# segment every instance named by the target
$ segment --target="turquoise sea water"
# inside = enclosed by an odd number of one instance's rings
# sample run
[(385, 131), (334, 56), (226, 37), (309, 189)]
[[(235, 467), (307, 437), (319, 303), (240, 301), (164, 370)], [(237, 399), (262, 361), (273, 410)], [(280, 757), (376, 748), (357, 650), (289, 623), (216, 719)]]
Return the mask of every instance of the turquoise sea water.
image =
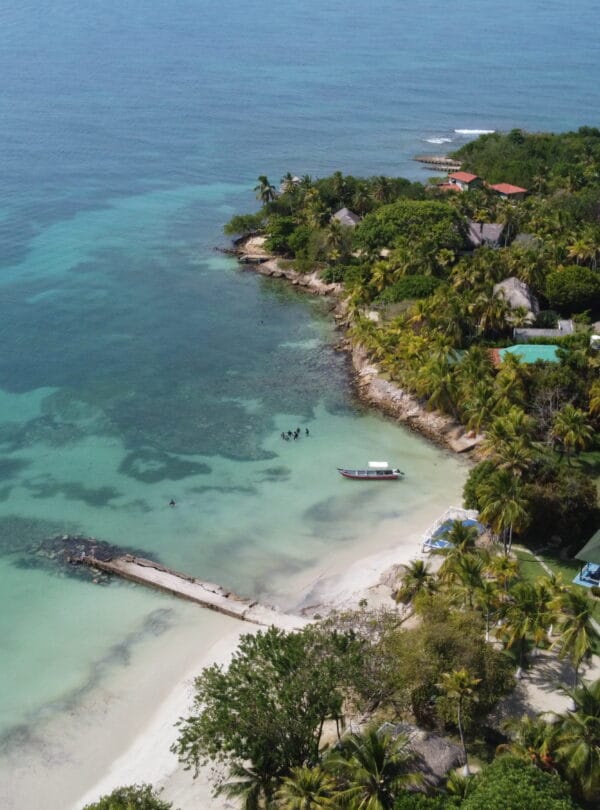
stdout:
[[(178, 628), (188, 627), (200, 646), (207, 643), (212, 617), (129, 585), (98, 587), (46, 566), (34, 552), (42, 539), (73, 530), (157, 554), (165, 562), (253, 595), (293, 606), (299, 588), (370, 543), (374, 551), (391, 543), (390, 525), (420, 528), (433, 504), (457, 498), (465, 467), (410, 434), (356, 407), (343, 357), (335, 353), (326, 304), (246, 273), (213, 249), (230, 214), (251, 208), (256, 175), (349, 173), (424, 176), (410, 155), (464, 143), (472, 131), (520, 126), (536, 130), (598, 125), (600, 51), (593, 0), (572, 3), (463, 0), (284, 3), (261, 0), (128, 0), (26, 0), (0, 9), (0, 682), (0, 752), (9, 764), (16, 751), (47, 762), (49, 742), (39, 730), (42, 720), (81, 713), (84, 701), (128, 670), (134, 678), (155, 649), (175, 651)], [(334, 476), (337, 463), (360, 464), (370, 457), (389, 457), (410, 472), (401, 489), (355, 490)], [(284, 445), (278, 438), (281, 429), (310, 427), (312, 437)], [(17, 784), (4, 783), (3, 805), (20, 809)]]

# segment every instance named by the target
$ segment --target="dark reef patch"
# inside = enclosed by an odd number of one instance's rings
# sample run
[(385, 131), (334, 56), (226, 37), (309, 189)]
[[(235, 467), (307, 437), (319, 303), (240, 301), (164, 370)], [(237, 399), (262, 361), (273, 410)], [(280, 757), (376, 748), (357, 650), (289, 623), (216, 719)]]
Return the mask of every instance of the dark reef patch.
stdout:
[(77, 482), (61, 482), (55, 481), (48, 476), (40, 480), (25, 481), (24, 486), (31, 491), (34, 498), (52, 498), (60, 494), (64, 495), (67, 499), (81, 501), (92, 507), (103, 507), (110, 506), (112, 501), (122, 496), (122, 493), (113, 487), (107, 486), (96, 488), (89, 488)]
[(144, 483), (155, 483), (165, 480), (179, 480), (192, 476), (209, 474), (212, 470), (207, 464), (184, 459), (156, 449), (141, 449), (127, 454), (119, 466), (119, 472)]
[(291, 474), (291, 470), (287, 467), (283, 466), (275, 466), (273, 467), (266, 468), (259, 473), (260, 477), (256, 478), (260, 483), (265, 482), (275, 482), (288, 480)]

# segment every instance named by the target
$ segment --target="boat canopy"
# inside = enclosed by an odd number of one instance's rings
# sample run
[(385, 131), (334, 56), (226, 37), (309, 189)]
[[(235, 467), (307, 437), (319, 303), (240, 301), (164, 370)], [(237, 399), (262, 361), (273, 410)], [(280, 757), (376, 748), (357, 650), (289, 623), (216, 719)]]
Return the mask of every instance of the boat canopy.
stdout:
[(384, 461), (369, 461), (368, 464), (369, 468), (376, 469), (387, 469), (390, 467), (389, 466), (388, 462)]

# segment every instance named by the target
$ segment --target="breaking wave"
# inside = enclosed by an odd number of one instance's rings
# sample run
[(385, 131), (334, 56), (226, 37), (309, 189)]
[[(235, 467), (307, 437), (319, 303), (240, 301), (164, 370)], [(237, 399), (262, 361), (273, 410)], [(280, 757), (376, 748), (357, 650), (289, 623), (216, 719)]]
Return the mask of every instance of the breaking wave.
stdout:
[(496, 131), (492, 129), (454, 129), (454, 133), (462, 135), (474, 135), (491, 134)]

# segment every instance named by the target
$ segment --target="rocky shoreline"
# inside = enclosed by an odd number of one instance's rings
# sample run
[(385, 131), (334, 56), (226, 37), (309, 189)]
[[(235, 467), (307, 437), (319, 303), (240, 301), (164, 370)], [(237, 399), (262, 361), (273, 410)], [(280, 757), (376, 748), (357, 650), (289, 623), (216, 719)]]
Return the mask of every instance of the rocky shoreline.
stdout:
[[(383, 377), (377, 364), (372, 361), (364, 347), (344, 337), (336, 348), (349, 354), (353, 369), (358, 396), (362, 402), (401, 422), (430, 440), (459, 454), (474, 450), (483, 438), (467, 432), (461, 424), (447, 415), (436, 411), (428, 411), (419, 399)], [(239, 263), (246, 269), (266, 277), (283, 279), (296, 287), (316, 295), (331, 296), (335, 301), (332, 311), (339, 329), (345, 329), (349, 326), (346, 302), (343, 296), (343, 286), (338, 283), (326, 283), (320, 277), (318, 272), (302, 273), (282, 265), (279, 259), (265, 251), (262, 237), (253, 236), (236, 242), (234, 248), (228, 252), (237, 257)]]

